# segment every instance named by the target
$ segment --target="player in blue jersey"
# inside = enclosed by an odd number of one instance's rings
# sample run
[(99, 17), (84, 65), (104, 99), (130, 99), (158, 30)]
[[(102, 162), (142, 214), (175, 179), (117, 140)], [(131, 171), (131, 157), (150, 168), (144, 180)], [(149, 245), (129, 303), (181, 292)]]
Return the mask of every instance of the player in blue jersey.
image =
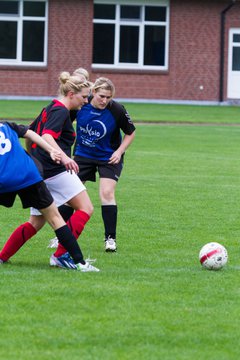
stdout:
[[(52, 161), (51, 157), (34, 142), (27, 142), (27, 148), (41, 164), (43, 169), (43, 176), (46, 184), (57, 206), (67, 203), (76, 211), (67, 222), (76, 240), (78, 238), (93, 213), (93, 207), (85, 187), (77, 175), (79, 169), (77, 164), (71, 157), (71, 147), (75, 140), (75, 131), (70, 116), (70, 110), (79, 109), (87, 102), (90, 89), (90, 83), (83, 81), (76, 76), (72, 76), (67, 72), (61, 72), (59, 79), (60, 84), (59, 91), (59, 99), (55, 99), (47, 106), (42, 111), (35, 121), (30, 125), (30, 129), (40, 135), (54, 148), (60, 152), (61, 156), (61, 163), (57, 164)], [(17, 250), (17, 243), (20, 247), (23, 240), (22, 235), (29, 223), (32, 229), (31, 233), (24, 237), (25, 242), (30, 239), (33, 235), (43, 227), (45, 220), (37, 208), (32, 207), (29, 221), (18, 228), (23, 228), (21, 232), (17, 228), (11, 236), (6, 244), (8, 251), (7, 255), (4, 248), (0, 254), (0, 259), (13, 256)], [(75, 264), (67, 251), (61, 256), (56, 256), (52, 255), (50, 259), (50, 265), (55, 266), (69, 268), (75, 268)], [(84, 262), (81, 267), (83, 272), (92, 271), (100, 271), (88, 262)], [(14, 247), (10, 248), (13, 242)]]
[[(73, 235), (58, 211), (53, 199), (42, 178), (35, 163), (28, 153), (24, 150), (19, 141), (19, 137), (26, 138), (40, 146), (51, 158), (53, 162), (61, 163), (61, 153), (54, 148), (26, 126), (1, 121), (0, 126), (0, 205), (7, 207), (12, 207), (15, 201), (17, 195), (20, 197), (23, 208), (33, 207), (37, 208), (55, 231), (60, 243), (64, 245), (75, 261), (76, 269), (81, 269), (81, 263), (85, 264), (82, 253)], [(13, 249), (16, 244), (17, 250), (25, 243), (25, 237), (35, 232), (30, 223), (26, 223), (24, 230), (22, 227), (17, 230), (22, 233), (22, 242), (17, 244), (13, 242), (11, 245)], [(3, 251), (3, 256), (0, 257), (0, 265), (8, 260), (8, 245)]]
[[(77, 135), (74, 160), (76, 161), (79, 167), (79, 176), (82, 181), (96, 181), (96, 173), (98, 172), (100, 178), (99, 192), (101, 204), (102, 216), (105, 232), (105, 251), (114, 253), (117, 249), (116, 240), (117, 214), (117, 205), (115, 197), (116, 186), (122, 171), (124, 154), (126, 150), (132, 142), (135, 136), (135, 128), (126, 109), (119, 103), (113, 100), (115, 92), (114, 84), (107, 78), (101, 77), (96, 80), (91, 89), (91, 96), (88, 104), (83, 106), (77, 114)], [(62, 205), (59, 209), (66, 221), (66, 214), (73, 210), (68, 207)], [(61, 254), (63, 250), (59, 251), (63, 246), (59, 245), (56, 254)], [(121, 134), (123, 131), (124, 134), (123, 139)]]

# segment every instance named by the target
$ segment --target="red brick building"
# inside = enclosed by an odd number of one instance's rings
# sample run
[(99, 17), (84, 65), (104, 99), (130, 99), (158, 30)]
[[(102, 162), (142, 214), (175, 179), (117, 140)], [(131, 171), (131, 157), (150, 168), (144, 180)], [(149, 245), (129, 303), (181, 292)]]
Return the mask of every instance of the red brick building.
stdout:
[(80, 66), (89, 70), (91, 81), (100, 76), (110, 77), (116, 86), (116, 97), (127, 99), (145, 99), (183, 101), (206, 101), (219, 102), (240, 99), (240, 2), (232, 0), (71, 0), (12, 0), (0, 1), (0, 96), (55, 96), (58, 88), (58, 73), (63, 70), (71, 71)]

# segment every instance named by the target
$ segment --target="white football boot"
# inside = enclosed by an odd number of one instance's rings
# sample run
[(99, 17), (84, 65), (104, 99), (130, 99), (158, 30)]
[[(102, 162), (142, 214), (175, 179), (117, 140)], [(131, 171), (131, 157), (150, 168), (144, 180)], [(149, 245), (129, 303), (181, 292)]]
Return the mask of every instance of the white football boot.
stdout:
[(108, 252), (116, 252), (117, 248), (116, 244), (116, 240), (110, 237), (110, 236), (106, 239), (105, 240), (105, 251)]

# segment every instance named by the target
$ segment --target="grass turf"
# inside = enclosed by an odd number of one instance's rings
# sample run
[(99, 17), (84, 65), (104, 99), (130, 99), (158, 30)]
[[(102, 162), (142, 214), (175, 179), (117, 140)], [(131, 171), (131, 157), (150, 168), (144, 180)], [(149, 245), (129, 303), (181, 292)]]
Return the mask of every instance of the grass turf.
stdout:
[[(182, 123), (186, 122), (195, 123), (233, 123), (238, 124), (240, 123), (239, 114), (239, 106), (210, 106), (188, 105), (159, 104), (149, 103), (123, 103), (134, 121), (137, 122), (150, 122), (178, 122)], [(30, 120), (35, 118), (40, 113), (41, 109), (49, 103), (49, 100), (40, 101), (30, 100), (0, 100), (0, 106), (1, 110), (0, 117), (2, 119), (21, 119)]]
[[(81, 237), (80, 243), (86, 256), (96, 257), (100, 273), (85, 274), (49, 268), (48, 263), (51, 250), (46, 248), (53, 233), (47, 225), (13, 257), (11, 263), (0, 267), (1, 300), (0, 305), (0, 358), (8, 360), (49, 359), (120, 360), (143, 359), (186, 360), (210, 358), (224, 360), (238, 359), (240, 355), (239, 342), (239, 254), (240, 221), (239, 216), (240, 187), (239, 146), (240, 128), (215, 126), (149, 126), (137, 125), (137, 137), (126, 155), (124, 171), (117, 189), (117, 196), (119, 207), (118, 242), (119, 248), (116, 254), (103, 253), (103, 229), (98, 198), (98, 184), (88, 184), (89, 193), (95, 206), (95, 212)], [(229, 254), (229, 262), (223, 270), (216, 272), (203, 270), (198, 260), (198, 253), (203, 244), (215, 240), (226, 246)], [(0, 208), (1, 224), (0, 247), (14, 228), (28, 218), (28, 210), (22, 210), (18, 201), (13, 209)]]

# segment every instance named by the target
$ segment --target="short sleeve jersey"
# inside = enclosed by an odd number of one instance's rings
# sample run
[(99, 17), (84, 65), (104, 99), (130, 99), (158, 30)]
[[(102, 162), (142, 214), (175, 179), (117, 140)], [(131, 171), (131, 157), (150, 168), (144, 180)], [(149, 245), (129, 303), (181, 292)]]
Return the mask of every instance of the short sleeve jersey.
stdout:
[(5, 123), (0, 123), (0, 193), (4, 193), (16, 191), (25, 188), (43, 180), (33, 160), (32, 159), (20, 144), (19, 137), (23, 137), (28, 129), (28, 127), (22, 125), (18, 125), (14, 123), (3, 122)]
[[(75, 140), (76, 135), (71, 120), (69, 110), (61, 102), (57, 100), (53, 100), (46, 108), (44, 108), (40, 114), (30, 126), (30, 130), (31, 129), (41, 136), (45, 134), (50, 134), (54, 139), (58, 145), (67, 155), (67, 156), (71, 156), (71, 148)], [(43, 167), (44, 179), (48, 178), (56, 175), (66, 170), (64, 165), (55, 163), (51, 158), (49, 154), (41, 148), (35, 145), (37, 144), (32, 144), (32, 153), (41, 163)]]
[(75, 150), (75, 155), (77, 155), (97, 160), (108, 161), (115, 150), (120, 146), (122, 139), (121, 131), (125, 134), (130, 135), (135, 131), (135, 127), (127, 111), (124, 106), (117, 102), (112, 100), (105, 109), (98, 109), (93, 107), (90, 103), (83, 106), (81, 110), (78, 111), (77, 116), (77, 138)]

